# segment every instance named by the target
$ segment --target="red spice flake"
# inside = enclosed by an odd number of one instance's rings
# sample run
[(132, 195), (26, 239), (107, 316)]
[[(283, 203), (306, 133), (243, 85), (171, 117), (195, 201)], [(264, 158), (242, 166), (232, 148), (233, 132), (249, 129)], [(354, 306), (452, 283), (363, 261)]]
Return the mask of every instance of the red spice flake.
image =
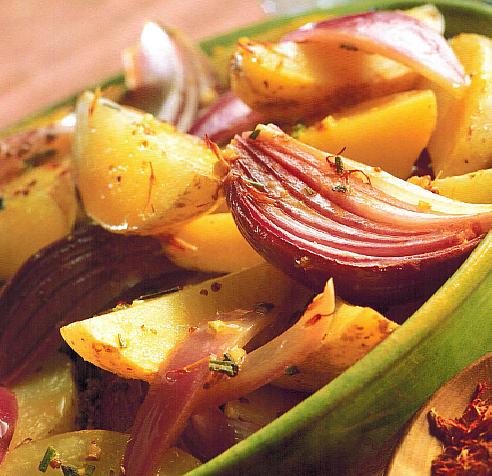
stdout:
[(217, 292), (221, 289), (222, 285), (220, 282), (213, 282), (210, 287), (210, 288), (213, 292)]
[(50, 461), (49, 465), (51, 468), (56, 469), (60, 468), (62, 463), (59, 457), (55, 457)]
[(305, 328), (306, 327), (314, 325), (322, 319), (323, 315), (321, 314), (316, 314), (308, 320), (305, 324)]
[(429, 412), (428, 417), (430, 432), (444, 443), (445, 447), (444, 452), (431, 463), (431, 475), (436, 476), (491, 476), (492, 460), (492, 388), (484, 383), (479, 383), (471, 401), (460, 418), (456, 419), (441, 418), (433, 409)]
[(208, 290), (206, 289), (201, 289), (200, 291), (200, 295), (208, 296)]

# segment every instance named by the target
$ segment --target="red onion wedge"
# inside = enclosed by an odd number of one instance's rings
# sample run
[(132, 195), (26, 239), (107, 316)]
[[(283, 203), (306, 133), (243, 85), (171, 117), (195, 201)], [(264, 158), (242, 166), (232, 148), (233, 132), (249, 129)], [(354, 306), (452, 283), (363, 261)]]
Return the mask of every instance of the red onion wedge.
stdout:
[(237, 133), (253, 128), (255, 125), (264, 121), (264, 117), (259, 113), (254, 111), (233, 93), (230, 91), (224, 94), (203, 112), (193, 124), (188, 132), (202, 138), (207, 135), (209, 139), (221, 145), (226, 143)]
[[(234, 218), (240, 230), (254, 248), (268, 260), (296, 278), (319, 289), (329, 277), (334, 277), (338, 292), (352, 303), (380, 305), (409, 301), (429, 295), (452, 274), (492, 226), (492, 206), (466, 204), (439, 197), (378, 170), (337, 156), (329, 155), (298, 142), (273, 125), (257, 127), (254, 132), (235, 137), (224, 157), (230, 161), (230, 170), (224, 181), (226, 196)], [(396, 192), (391, 195), (384, 190)]]
[(136, 47), (125, 50), (123, 54), (126, 82), (130, 90), (124, 102), (128, 104), (150, 112), (160, 119), (176, 126), (178, 130), (186, 132), (195, 120), (200, 109), (214, 100), (216, 96), (215, 81), (212, 71), (203, 54), (179, 32), (165, 28), (153, 22), (147, 22), (142, 31), (139, 43)]
[(114, 304), (117, 297), (144, 279), (150, 279), (168, 273), (173, 287), (179, 283), (180, 271), (162, 255), (160, 242), (154, 238), (117, 235), (107, 232), (96, 226), (88, 226), (77, 230), (69, 237), (54, 243), (34, 255), (25, 263), (0, 292), (0, 383), (11, 383), (36, 368), (43, 355), (62, 343), (58, 328), (71, 322), (87, 318)]
[(151, 386), (146, 398), (138, 412), (125, 455), (125, 476), (143, 476), (152, 474), (157, 465), (162, 452), (176, 443), (192, 414), (196, 413), (197, 399), (200, 395), (200, 391), (210, 375), (209, 364), (210, 357), (213, 353), (219, 357), (236, 346), (242, 347), (268, 323), (265, 314), (255, 312), (235, 311), (226, 315), (217, 316), (218, 320), (207, 323), (191, 332), (188, 338), (176, 346), (161, 367), (159, 375)]
[(18, 407), (16, 397), (11, 391), (4, 387), (0, 387), (0, 463), (1, 463), (7, 451), (13, 435), (18, 416)]
[(308, 42), (321, 42), (333, 44), (339, 44), (341, 48), (356, 50), (382, 55), (399, 62), (409, 67), (443, 87), (456, 93), (459, 88), (467, 84), (467, 79), (462, 66), (443, 36), (422, 22), (410, 16), (398, 11), (379, 11), (339, 17), (322, 21), (317, 23), (310, 23), (284, 36), (283, 41)]

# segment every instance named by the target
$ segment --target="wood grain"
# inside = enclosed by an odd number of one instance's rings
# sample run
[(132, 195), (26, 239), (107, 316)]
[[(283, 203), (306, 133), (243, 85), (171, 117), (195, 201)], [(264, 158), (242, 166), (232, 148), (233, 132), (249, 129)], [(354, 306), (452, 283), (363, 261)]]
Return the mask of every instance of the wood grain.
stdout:
[(215, 35), (263, 19), (265, 15), (257, 0), (69, 0), (0, 0), (0, 65), (0, 129), (18, 120), (82, 89), (88, 85), (104, 79), (121, 70), (121, 50), (136, 41), (145, 20), (155, 20), (182, 30), (196, 40)]

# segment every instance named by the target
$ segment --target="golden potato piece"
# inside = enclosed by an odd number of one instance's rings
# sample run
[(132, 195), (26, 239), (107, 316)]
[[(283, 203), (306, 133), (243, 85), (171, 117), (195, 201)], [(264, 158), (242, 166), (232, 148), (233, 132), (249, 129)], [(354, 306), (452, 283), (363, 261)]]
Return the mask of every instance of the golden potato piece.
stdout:
[(171, 125), (159, 122), (151, 115), (120, 106), (86, 91), (79, 100), (77, 106), (77, 123), (74, 140), (74, 158), (76, 182), (88, 215), (104, 227), (114, 232), (148, 234), (157, 234), (206, 212), (215, 207), (219, 183), (213, 171), (217, 159), (201, 139), (176, 131)]
[(430, 176), (414, 177), (409, 178), (408, 181), (446, 197), (468, 203), (479, 203), (488, 204), (492, 203), (492, 169), (485, 169), (458, 176), (453, 176), (431, 180)]
[(436, 90), (438, 106), (438, 119), (436, 128), (428, 147), (434, 172), (441, 177), (460, 175), (492, 167), (492, 40), (486, 37), (474, 34), (461, 34), (450, 41), (451, 46), (464, 67), (465, 71), (471, 77), (471, 82), (462, 97), (456, 98), (441, 90)]
[(321, 347), (311, 355), (303, 362), (295, 366), (295, 371), (290, 372), (273, 382), (273, 384), (284, 388), (303, 391), (316, 391), (355, 363), (383, 340), (398, 327), (396, 323), (387, 319), (379, 313), (371, 308), (354, 306), (337, 299), (336, 308), (332, 318), (330, 329), (324, 338)]
[(144, 301), (137, 301), (130, 307), (71, 324), (61, 329), (62, 337), (80, 356), (97, 366), (127, 378), (135, 378), (151, 381), (171, 348), (188, 334), (190, 328), (212, 319), (220, 311), (228, 312), (237, 309), (252, 309), (259, 303), (267, 302), (274, 305), (273, 312), (280, 314), (279, 319), (288, 319), (292, 313), (303, 308), (309, 298), (310, 292), (268, 264), (263, 264), (257, 267), (188, 287), (180, 291)]
[(165, 244), (165, 253), (174, 263), (183, 268), (197, 270), (205, 272), (228, 273), (255, 266), (263, 262), (263, 258), (255, 252), (238, 230), (230, 213), (217, 213), (200, 217), (186, 224), (175, 233), (170, 241)]
[(233, 58), (231, 70), (231, 85), (234, 92), (253, 109), (265, 114), (269, 120), (293, 122), (325, 112), (330, 112), (372, 98), (412, 89), (417, 83), (418, 75), (404, 66), (378, 55), (371, 55), (342, 48), (313, 43), (298, 44), (289, 42), (277, 44), (260, 43), (247, 39), (241, 39)]
[(55, 159), (34, 167), (26, 169), (24, 173), (0, 185), (0, 280), (10, 278), (26, 259), (40, 249), (70, 233), (75, 222), (78, 206), (71, 175), (71, 161), (70, 157)]
[(20, 444), (28, 440), (35, 440), (60, 433), (76, 430), (77, 404), (77, 390), (73, 375), (73, 367), (72, 362), (68, 356), (57, 352), (44, 363), (37, 372), (15, 385), (12, 389), (18, 401), (19, 414), (11, 444), (11, 448), (15, 448)]
[(345, 147), (344, 155), (354, 160), (373, 166), (377, 166), (397, 177), (406, 178), (410, 175), (413, 164), (428, 142), (436, 122), (437, 112), (435, 94), (429, 90), (404, 92), (367, 101), (329, 116), (318, 123), (306, 128), (299, 128), (295, 136), (300, 140), (319, 149), (335, 154)]
[[(37, 469), (49, 446), (56, 450), (60, 463), (66, 466), (72, 466), (78, 470), (79, 474), (87, 474), (83, 471), (92, 465), (95, 469), (94, 475), (102, 475), (119, 474), (121, 462), (129, 436), (124, 434), (105, 430), (86, 430), (57, 435), (25, 444), (8, 452), (0, 467), (0, 476), (31, 476), (43, 473)], [(162, 456), (159, 468), (155, 475), (177, 476), (188, 472), (202, 464), (198, 460), (186, 452), (178, 448), (170, 448)], [(49, 468), (45, 474), (62, 474), (61, 468), (56, 470)], [(88, 454), (97, 454), (100, 459), (88, 458)]]

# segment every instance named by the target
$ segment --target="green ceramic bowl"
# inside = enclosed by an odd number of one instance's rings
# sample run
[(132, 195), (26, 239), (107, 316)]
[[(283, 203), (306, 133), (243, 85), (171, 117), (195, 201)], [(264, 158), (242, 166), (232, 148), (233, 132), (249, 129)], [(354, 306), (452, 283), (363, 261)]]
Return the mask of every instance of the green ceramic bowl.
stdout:
[[(346, 474), (365, 475), (372, 474), (371, 466), (384, 466), (391, 443), (418, 408), (442, 385), (463, 368), (492, 349), (492, 232), (455, 274), (433, 297), (394, 333), (349, 370), (280, 418), (216, 458), (188, 474), (195, 476), (215, 475), (265, 475)], [(492, 36), (492, 6), (480, 2), (459, 0), (436, 0), (436, 4), (446, 17), (446, 35), (451, 36), (460, 32), (475, 32)], [(292, 17), (271, 20), (202, 42), (203, 50), (220, 64), (220, 55), (227, 59), (227, 51), (240, 36), (275, 36), (296, 18)], [(331, 14), (347, 14), (375, 8), (380, 9), (409, 8), (425, 3), (417, 0), (393, 1), (389, 0), (352, 2), (351, 4), (325, 11)], [(123, 76), (118, 76), (109, 80), (106, 84), (123, 85)], [(74, 97), (54, 106), (50, 111), (74, 102)]]

